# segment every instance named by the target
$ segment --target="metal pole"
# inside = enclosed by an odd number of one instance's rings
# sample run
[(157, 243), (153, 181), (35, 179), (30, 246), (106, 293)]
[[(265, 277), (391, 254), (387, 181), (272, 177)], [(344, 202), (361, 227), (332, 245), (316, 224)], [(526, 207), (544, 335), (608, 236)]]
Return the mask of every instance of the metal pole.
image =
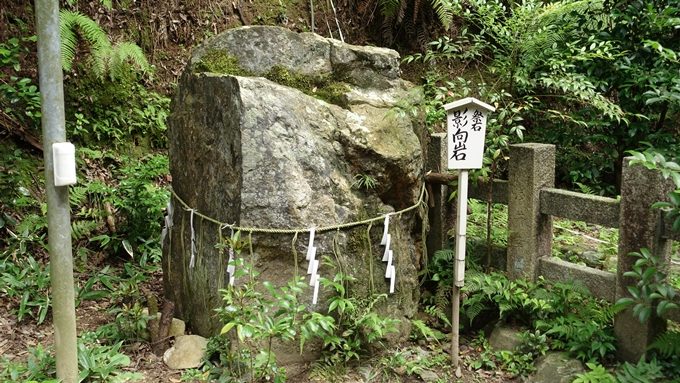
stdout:
[(452, 347), (451, 353), (452, 359), (452, 363), (456, 376), (460, 378), (461, 374), (459, 363), (459, 328), (460, 306), (460, 289), (464, 284), (466, 241), (467, 211), (468, 185), (468, 170), (460, 170), (458, 181), (457, 206), (456, 239), (455, 244), (454, 277), (452, 289)]
[(73, 268), (68, 186), (54, 187), (52, 143), (65, 141), (65, 124), (63, 82), (61, 63), (59, 17), (59, 9), (58, 0), (35, 0), (35, 11), (37, 34), (39, 77), (40, 89), (47, 203), (48, 233), (48, 243), (50, 255), (50, 272), (53, 298), (52, 302), (53, 320), (55, 331), (55, 343), (57, 378), (63, 383), (76, 383), (78, 378)]

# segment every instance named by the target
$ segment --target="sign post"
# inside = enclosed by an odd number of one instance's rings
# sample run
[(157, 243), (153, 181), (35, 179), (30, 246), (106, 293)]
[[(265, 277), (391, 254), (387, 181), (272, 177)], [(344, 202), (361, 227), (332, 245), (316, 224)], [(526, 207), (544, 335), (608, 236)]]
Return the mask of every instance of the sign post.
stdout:
[(456, 234), (455, 240), (454, 279), (452, 289), (452, 363), (457, 377), (462, 376), (459, 364), (459, 328), (460, 306), (460, 288), (464, 286), (467, 216), (468, 174), (469, 169), (478, 169), (482, 168), (483, 160), (486, 126), (486, 117), (489, 112), (494, 112), (495, 108), (474, 98), (466, 98), (444, 105), (447, 115), (447, 147), (448, 169), (455, 169), (459, 170), (458, 184)]

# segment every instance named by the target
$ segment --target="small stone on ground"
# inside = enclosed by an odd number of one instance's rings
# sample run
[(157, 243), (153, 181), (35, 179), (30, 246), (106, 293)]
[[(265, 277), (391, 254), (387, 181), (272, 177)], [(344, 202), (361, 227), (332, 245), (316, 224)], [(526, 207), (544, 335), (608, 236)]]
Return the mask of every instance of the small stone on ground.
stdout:
[(568, 354), (560, 352), (550, 352), (538, 360), (536, 364), (537, 371), (533, 375), (526, 378), (524, 383), (570, 383), (579, 375), (586, 372), (581, 362), (568, 356)]
[(164, 361), (167, 366), (172, 369), (179, 369), (198, 368), (202, 363), (206, 350), (208, 341), (206, 338), (196, 335), (185, 335), (176, 338), (174, 346), (169, 349), (164, 353), (163, 358)]

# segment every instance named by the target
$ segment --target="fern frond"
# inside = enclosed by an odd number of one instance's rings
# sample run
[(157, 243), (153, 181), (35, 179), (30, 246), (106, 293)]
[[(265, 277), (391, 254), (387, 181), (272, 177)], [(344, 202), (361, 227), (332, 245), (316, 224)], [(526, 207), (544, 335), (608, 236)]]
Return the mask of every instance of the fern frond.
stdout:
[(667, 331), (667, 332), (660, 334), (655, 340), (649, 347), (650, 350), (654, 350), (659, 352), (663, 357), (680, 356), (680, 331)]
[(470, 323), (474, 322), (473, 321), (484, 309), (487, 306), (485, 302), (474, 300), (469, 306), (465, 306), (463, 311), (465, 316), (468, 318)]
[(113, 79), (121, 78), (131, 70), (142, 72), (149, 72), (151, 68), (141, 48), (134, 43), (124, 42), (112, 45), (106, 33), (97, 22), (85, 15), (75, 11), (60, 11), (60, 23), (62, 58), (62, 68), (67, 71), (72, 70), (78, 45), (78, 35), (88, 44), (90, 55), (88, 60), (92, 73), (97, 77), (102, 78), (108, 74)]
[(389, 18), (393, 17), (400, 8), (402, 0), (380, 0), (379, 3), (381, 13), (385, 18)]
[(408, 0), (402, 0), (400, 3), (396, 13), (396, 24), (400, 24), (403, 21), (406, 14)]
[(62, 67), (66, 70), (71, 70), (75, 56), (76, 50), (78, 43), (76, 32), (88, 43), (91, 52), (96, 52), (111, 49), (111, 44), (106, 34), (96, 21), (81, 13), (74, 11), (62, 10), (60, 13), (60, 25), (62, 58)]
[(422, 5), (422, 0), (414, 0), (414, 2), (412, 14), (412, 21), (415, 23), (417, 19), (420, 14)]
[(657, 361), (653, 359), (648, 362), (641, 358), (636, 365), (631, 364), (627, 362), (620, 366), (619, 370), (616, 374), (617, 380), (618, 383), (656, 382), (659, 379), (664, 377), (662, 368)]
[(451, 326), (451, 322), (449, 318), (445, 313), (441, 307), (437, 306), (427, 306), (424, 311), (429, 315), (439, 320), (440, 322), (444, 324), (450, 328)]
[(90, 236), (90, 234), (94, 232), (99, 226), (98, 222), (91, 220), (79, 220), (81, 221), (76, 221), (71, 224), (71, 230), (72, 238), (77, 241), (77, 240), (84, 239)]
[(436, 14), (439, 21), (444, 27), (447, 30), (449, 30), (453, 16), (453, 11), (454, 5), (452, 1), (448, 0), (431, 0), (431, 5)]
[(130, 69), (130, 66), (135, 67), (138, 71), (145, 72), (149, 72), (151, 68), (144, 53), (138, 45), (128, 42), (121, 42), (112, 47), (110, 55), (110, 72), (112, 77), (117, 78), (124, 76), (125, 72)]

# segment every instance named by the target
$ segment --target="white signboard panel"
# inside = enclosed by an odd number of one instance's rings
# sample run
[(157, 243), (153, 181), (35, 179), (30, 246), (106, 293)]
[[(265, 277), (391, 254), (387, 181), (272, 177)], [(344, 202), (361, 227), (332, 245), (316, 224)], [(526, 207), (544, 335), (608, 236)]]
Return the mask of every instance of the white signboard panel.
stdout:
[(447, 131), (448, 169), (478, 169), (482, 167), (484, 149), (487, 112), (495, 110), (491, 106), (473, 98), (467, 98), (445, 105), (447, 112)]

